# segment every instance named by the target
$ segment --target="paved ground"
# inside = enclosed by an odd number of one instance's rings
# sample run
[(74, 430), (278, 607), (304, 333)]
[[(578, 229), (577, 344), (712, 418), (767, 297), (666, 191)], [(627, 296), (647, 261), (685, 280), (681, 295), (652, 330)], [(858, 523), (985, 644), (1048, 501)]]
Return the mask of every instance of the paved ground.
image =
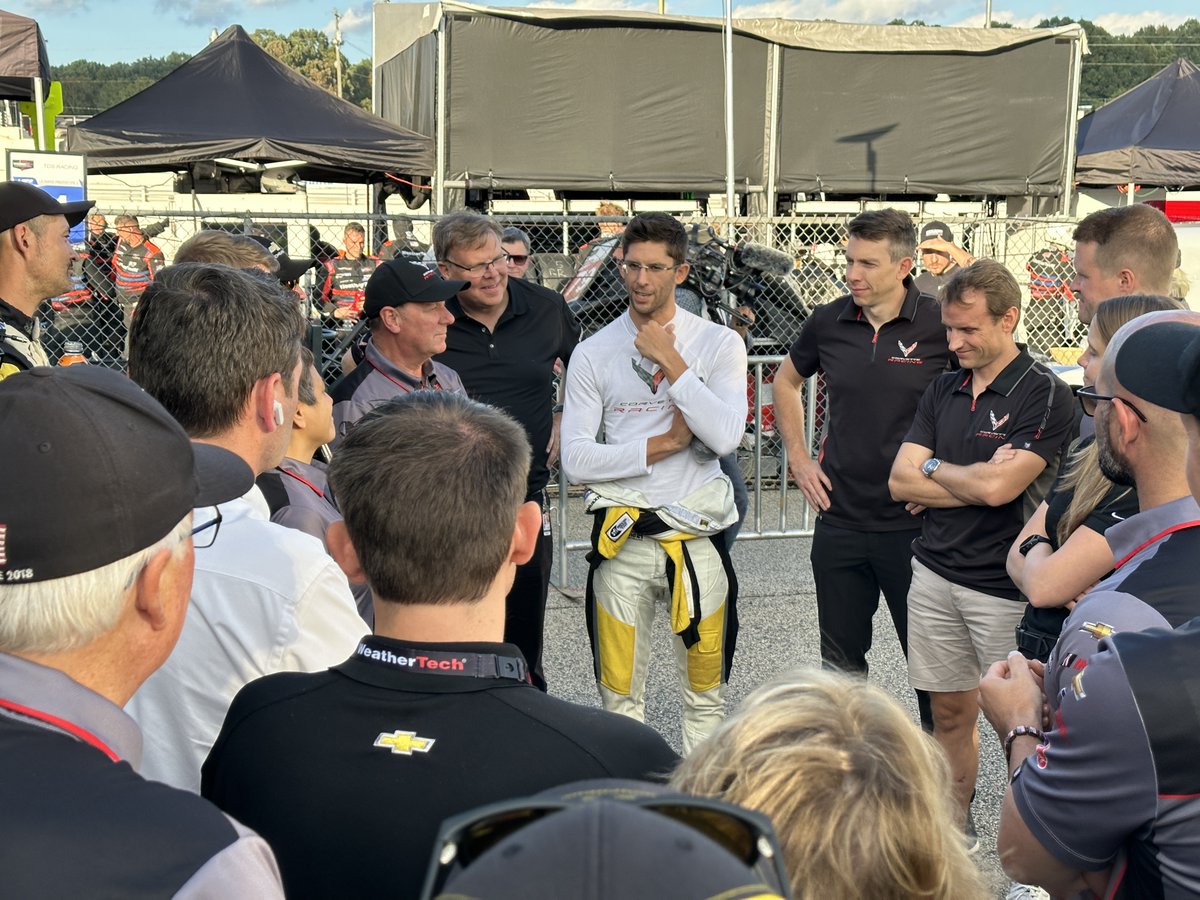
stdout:
[[(809, 538), (738, 541), (733, 556), (741, 587), (739, 606), (741, 630), (729, 692), (731, 708), (762, 682), (793, 667), (816, 664), (819, 659), (818, 630), (813, 582), (808, 560)], [(581, 552), (570, 553), (565, 594), (551, 589), (546, 628), (545, 672), (552, 693), (584, 704), (599, 705), (592, 675), (581, 600), (587, 569)], [(992, 728), (980, 719), (982, 759), (974, 811), (982, 845), (978, 858), (1000, 898), (1006, 891), (995, 851), (998, 812), (1006, 780), (1001, 749)], [(909, 689), (900, 651), (886, 613), (879, 614), (875, 623), (875, 645), (870, 655), (870, 677), (899, 698), (916, 721), (915, 699)], [(654, 665), (651, 669), (647, 691), (647, 721), (679, 749), (679, 703), (670, 665)], [(659, 651), (664, 661), (671, 660), (665, 609), (656, 621)], [(571, 540), (587, 539), (585, 516), (572, 510), (569, 519)]]

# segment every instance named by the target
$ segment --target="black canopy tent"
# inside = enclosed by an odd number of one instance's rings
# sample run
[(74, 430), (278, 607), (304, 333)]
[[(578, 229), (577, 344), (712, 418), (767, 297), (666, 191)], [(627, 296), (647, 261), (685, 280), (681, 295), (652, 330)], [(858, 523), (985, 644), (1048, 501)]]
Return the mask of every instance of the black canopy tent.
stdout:
[(1079, 122), (1076, 169), (1077, 182), (1087, 185), (1122, 185), (1131, 183), (1171, 187), (1184, 187), (1200, 184), (1200, 69), (1189, 60), (1179, 59), (1140, 84), (1086, 116)]
[(90, 173), (181, 171), (196, 163), (225, 159), (254, 163), (303, 162), (303, 178), (325, 181), (381, 181), (390, 173), (428, 176), (432, 165), (432, 140), (390, 123), (330, 94), (263, 51), (240, 26), (234, 25), (174, 72), (122, 103), (67, 130), (66, 150), (87, 154)]
[(50, 78), (48, 58), (44, 41), (36, 21), (10, 12), (0, 10), (0, 99), (29, 101), (35, 99), (37, 87), (44, 93), (49, 88)]

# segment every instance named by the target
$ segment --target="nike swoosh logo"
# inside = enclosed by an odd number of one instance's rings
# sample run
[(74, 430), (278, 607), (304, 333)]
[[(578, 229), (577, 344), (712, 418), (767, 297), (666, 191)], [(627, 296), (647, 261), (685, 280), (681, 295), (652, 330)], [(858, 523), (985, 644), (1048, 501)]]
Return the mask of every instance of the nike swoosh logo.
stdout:
[(1109, 513), (1113, 518), (1118, 521), (1124, 521), (1127, 517), (1122, 517), (1115, 513)]

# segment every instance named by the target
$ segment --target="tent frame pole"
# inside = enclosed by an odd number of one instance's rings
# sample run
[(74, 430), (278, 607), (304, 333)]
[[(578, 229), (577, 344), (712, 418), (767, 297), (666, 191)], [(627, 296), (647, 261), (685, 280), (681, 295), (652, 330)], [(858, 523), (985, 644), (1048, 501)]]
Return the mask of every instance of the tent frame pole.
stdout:
[(35, 148), (40, 151), (46, 150), (45, 141), (45, 113), (43, 89), (43, 82), (40, 76), (33, 78), (35, 113), (34, 134)]
[(1061, 198), (1060, 214), (1070, 216), (1074, 199), (1074, 186), (1078, 123), (1078, 110), (1081, 85), (1082, 53), (1084, 37), (1082, 29), (1074, 42), (1074, 56), (1067, 113), (1064, 176), (1063, 188)]
[(447, 129), (446, 84), (447, 61), (446, 63), (447, 40), (446, 34), (448, 14), (443, 10), (439, 20), (437, 36), (437, 88), (435, 101), (436, 113), (435, 169), (433, 183), (433, 212), (440, 215), (445, 212), (446, 149)]

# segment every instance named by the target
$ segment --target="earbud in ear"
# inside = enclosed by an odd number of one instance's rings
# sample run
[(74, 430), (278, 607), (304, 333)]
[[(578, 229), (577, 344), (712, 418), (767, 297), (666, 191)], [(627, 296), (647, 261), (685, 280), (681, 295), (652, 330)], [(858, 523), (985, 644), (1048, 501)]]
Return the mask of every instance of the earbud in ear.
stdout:
[(273, 413), (274, 421), (277, 426), (283, 426), (285, 422), (285, 415), (283, 406), (280, 401), (275, 401), (273, 407)]

